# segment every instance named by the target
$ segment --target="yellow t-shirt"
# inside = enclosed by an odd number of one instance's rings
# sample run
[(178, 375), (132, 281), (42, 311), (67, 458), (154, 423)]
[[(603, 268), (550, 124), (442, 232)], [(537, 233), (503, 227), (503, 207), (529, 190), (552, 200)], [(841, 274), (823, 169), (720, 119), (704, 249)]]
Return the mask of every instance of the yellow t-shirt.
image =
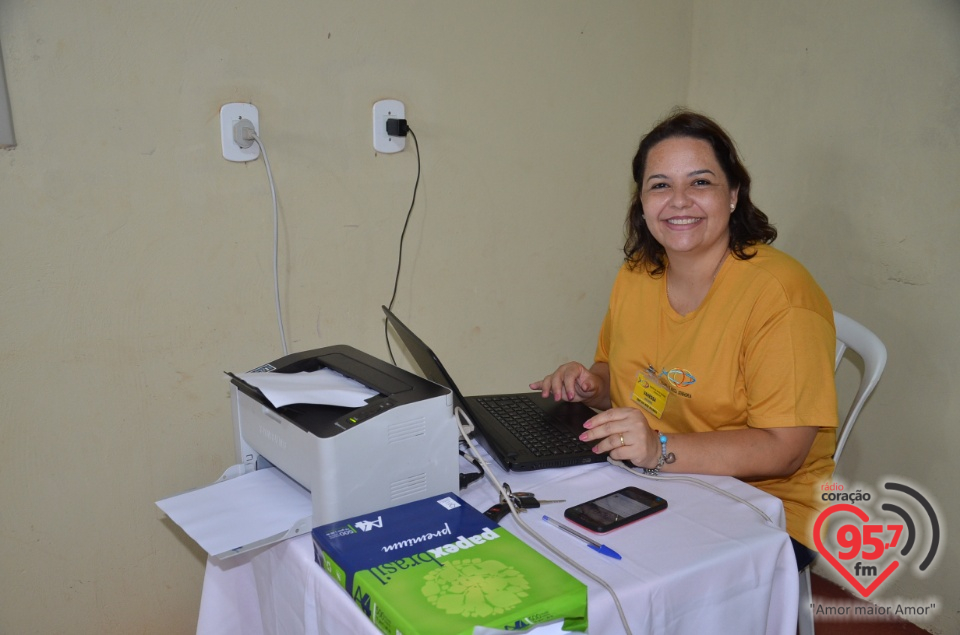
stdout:
[(821, 428), (802, 467), (790, 477), (751, 481), (753, 485), (783, 500), (789, 535), (812, 549), (812, 524), (823, 505), (819, 485), (833, 474), (834, 463), (832, 457), (836, 445), (837, 403), (834, 375), (835, 335), (832, 308), (826, 296), (800, 262), (768, 245), (759, 245), (753, 258), (742, 261), (728, 254), (701, 306), (682, 317), (668, 303), (664, 276), (652, 277), (642, 267), (631, 271), (625, 264), (617, 275), (599, 339), (595, 360), (610, 364), (610, 396), (613, 407), (640, 407), (630, 399), (639, 374), (651, 369), (670, 392), (661, 419), (646, 415), (651, 426), (667, 433), (797, 426), (812, 426)]

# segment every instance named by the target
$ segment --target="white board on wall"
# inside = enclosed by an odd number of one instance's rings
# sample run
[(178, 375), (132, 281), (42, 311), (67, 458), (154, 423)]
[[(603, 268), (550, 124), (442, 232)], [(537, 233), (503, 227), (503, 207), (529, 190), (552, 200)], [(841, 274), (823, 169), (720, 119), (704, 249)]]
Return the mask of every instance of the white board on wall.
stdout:
[(7, 90), (2, 54), (2, 47), (0, 47), (0, 148), (10, 148), (16, 146), (9, 98)]

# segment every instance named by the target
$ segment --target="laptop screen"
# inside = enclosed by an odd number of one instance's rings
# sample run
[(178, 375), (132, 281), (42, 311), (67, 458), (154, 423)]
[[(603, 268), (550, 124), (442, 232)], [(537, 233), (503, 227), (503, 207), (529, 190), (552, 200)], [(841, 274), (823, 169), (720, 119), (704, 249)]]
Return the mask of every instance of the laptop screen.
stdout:
[(423, 377), (427, 379), (450, 389), (453, 394), (455, 405), (468, 412), (463, 396), (448, 373), (441, 363), (439, 359), (427, 345), (392, 313), (386, 306), (381, 306), (388, 321), (395, 330), (403, 344), (418, 366)]

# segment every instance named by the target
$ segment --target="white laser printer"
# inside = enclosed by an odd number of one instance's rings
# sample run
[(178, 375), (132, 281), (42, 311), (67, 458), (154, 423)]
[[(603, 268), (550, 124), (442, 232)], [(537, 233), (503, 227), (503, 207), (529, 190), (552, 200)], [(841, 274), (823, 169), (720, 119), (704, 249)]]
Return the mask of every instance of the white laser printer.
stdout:
[[(157, 504), (213, 556), (226, 557), (310, 531), (313, 527), (459, 489), (458, 428), (455, 421), (451, 391), (351, 347), (338, 345), (285, 356), (258, 368), (256, 372), (297, 374), (330, 369), (376, 392), (363, 406), (355, 408), (320, 404), (295, 403), (275, 408), (260, 390), (236, 375), (230, 374), (235, 446), (238, 464), (228, 469), (216, 483), (202, 489), (209, 490), (238, 482), (258, 471), (276, 473), (275, 467), (308, 491), (312, 504), (312, 516), (299, 517), (279, 532), (229, 544), (229, 550), (212, 552), (176, 515), (167, 500)], [(230, 510), (204, 512), (214, 506), (207, 502), (195, 504), (190, 513), (229, 516)]]
[(257, 389), (235, 377), (231, 379), (231, 389), (236, 451), (242, 474), (256, 469), (260, 456), (312, 492), (314, 526), (459, 489), (458, 430), (454, 418), (451, 391), (346, 345), (339, 345), (285, 356), (271, 363), (273, 373), (297, 373), (329, 368), (380, 393), (367, 400), (367, 405), (355, 409), (316, 404), (293, 404), (275, 409)]

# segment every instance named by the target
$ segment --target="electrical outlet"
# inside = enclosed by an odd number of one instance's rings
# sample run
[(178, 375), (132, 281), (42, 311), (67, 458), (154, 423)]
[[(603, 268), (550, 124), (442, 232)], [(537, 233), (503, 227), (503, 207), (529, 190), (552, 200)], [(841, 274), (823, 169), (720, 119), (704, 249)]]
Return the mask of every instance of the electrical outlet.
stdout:
[(373, 107), (373, 144), (376, 151), (382, 153), (394, 153), (402, 151), (405, 147), (405, 136), (389, 136), (386, 129), (386, 119), (406, 119), (404, 104), (397, 100), (387, 99), (376, 102)]
[(253, 104), (245, 103), (229, 103), (222, 106), (220, 113), (222, 154), (225, 159), (236, 162), (245, 162), (256, 160), (260, 154), (260, 145), (254, 142), (247, 147), (243, 147), (235, 141), (234, 128), (242, 119), (250, 121), (257, 135), (259, 135), (259, 119), (258, 110)]

